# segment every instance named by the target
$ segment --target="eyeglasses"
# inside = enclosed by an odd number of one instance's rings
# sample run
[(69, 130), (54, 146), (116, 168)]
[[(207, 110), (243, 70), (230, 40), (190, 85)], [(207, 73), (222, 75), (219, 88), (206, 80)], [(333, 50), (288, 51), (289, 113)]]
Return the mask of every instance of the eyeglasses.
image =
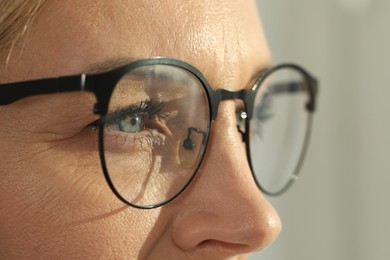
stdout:
[(194, 178), (204, 157), (210, 134), (211, 122), (216, 119), (219, 103), (225, 100), (237, 100), (236, 123), (246, 145), (247, 157), (255, 182), (264, 193), (270, 195), (279, 195), (289, 188), (296, 178), (303, 161), (308, 142), (317, 89), (317, 81), (305, 69), (293, 64), (284, 64), (276, 66), (261, 73), (250, 89), (234, 92), (223, 89), (213, 90), (201, 72), (191, 65), (179, 60), (159, 57), (136, 61), (105, 73), (87, 75), (85, 74), (4, 84), (0, 85), (0, 105), (6, 105), (27, 96), (60, 92), (81, 91), (93, 92), (97, 99), (93, 112), (101, 116), (94, 126), (98, 129), (99, 148), (101, 164), (106, 180), (115, 195), (126, 204), (139, 208), (155, 208), (170, 202), (182, 192)]

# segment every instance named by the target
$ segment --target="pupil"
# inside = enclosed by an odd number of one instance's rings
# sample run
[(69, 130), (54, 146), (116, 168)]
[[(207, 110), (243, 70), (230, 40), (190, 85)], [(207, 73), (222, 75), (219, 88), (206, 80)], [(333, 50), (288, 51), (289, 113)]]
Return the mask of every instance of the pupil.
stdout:
[(137, 123), (139, 119), (139, 118), (137, 115), (136, 117), (132, 117), (130, 121), (130, 124), (133, 126), (135, 126)]

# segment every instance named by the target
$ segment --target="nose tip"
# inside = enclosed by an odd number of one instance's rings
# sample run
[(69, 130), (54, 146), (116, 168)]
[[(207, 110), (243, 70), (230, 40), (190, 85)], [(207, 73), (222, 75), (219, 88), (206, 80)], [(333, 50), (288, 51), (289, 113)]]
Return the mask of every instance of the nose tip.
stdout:
[[(275, 210), (265, 198), (254, 182), (246, 156), (245, 148), (234, 121), (230, 120), (232, 110), (221, 107), (217, 121), (212, 128), (208, 149), (200, 171), (192, 184), (182, 198), (181, 202), (186, 205), (176, 218), (174, 222), (172, 236), (174, 243), (182, 250), (186, 252), (196, 252), (206, 258), (217, 259), (260, 250), (268, 246), (277, 236), (281, 229), (280, 219)], [(225, 112), (227, 116), (223, 117)]]
[(280, 224), (279, 219), (274, 211), (270, 212), (252, 212), (257, 210), (250, 205), (238, 208), (228, 205), (229, 211), (221, 214), (220, 207), (218, 209), (214, 208), (209, 211), (198, 212), (182, 216), (180, 220), (176, 222), (173, 233), (174, 241), (178, 247), (187, 252), (194, 252), (201, 253), (208, 256), (212, 255), (215, 257), (227, 257), (239, 254), (243, 254), (261, 250), (268, 246), (276, 238), (280, 231)]

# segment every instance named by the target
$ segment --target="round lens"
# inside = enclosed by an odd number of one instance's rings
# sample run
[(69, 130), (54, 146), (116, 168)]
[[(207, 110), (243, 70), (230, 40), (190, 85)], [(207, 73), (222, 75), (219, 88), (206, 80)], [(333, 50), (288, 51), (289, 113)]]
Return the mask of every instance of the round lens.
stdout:
[(297, 68), (290, 66), (285, 66), (277, 69), (270, 73), (260, 84), (257, 88), (253, 110), (253, 115), (251, 120), (249, 130), (249, 141), (250, 159), (255, 179), (260, 188), (266, 193), (270, 195), (276, 195), (287, 189), (296, 177), (299, 169), (305, 148), (310, 117), (310, 115), (307, 111), (306, 106), (310, 98), (308, 89), (309, 83), (303, 73)]
[(210, 115), (207, 94), (201, 82), (192, 74), (186, 70), (172, 65), (154, 64), (136, 68), (127, 73), (117, 84), (110, 99), (108, 113), (103, 119), (104, 127), (104, 158), (109, 180), (119, 196), (131, 205), (141, 207), (151, 207), (158, 206), (176, 197), (189, 183), (193, 177), (199, 165), (204, 153), (209, 130)]

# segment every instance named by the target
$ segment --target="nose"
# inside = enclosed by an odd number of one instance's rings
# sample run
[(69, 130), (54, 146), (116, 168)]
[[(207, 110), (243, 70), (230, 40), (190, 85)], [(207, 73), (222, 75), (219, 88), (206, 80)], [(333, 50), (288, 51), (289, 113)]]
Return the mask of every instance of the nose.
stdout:
[(279, 233), (281, 228), (280, 220), (276, 212), (257, 187), (252, 177), (241, 135), (237, 129), (235, 118), (235, 108), (234, 101), (225, 101), (221, 103), (216, 121), (213, 123), (208, 148), (204, 160), (196, 178), (182, 197), (183, 208), (177, 216), (173, 226), (172, 239), (177, 246), (186, 252), (202, 256), (203, 259), (220, 259), (263, 249), (273, 241)]

